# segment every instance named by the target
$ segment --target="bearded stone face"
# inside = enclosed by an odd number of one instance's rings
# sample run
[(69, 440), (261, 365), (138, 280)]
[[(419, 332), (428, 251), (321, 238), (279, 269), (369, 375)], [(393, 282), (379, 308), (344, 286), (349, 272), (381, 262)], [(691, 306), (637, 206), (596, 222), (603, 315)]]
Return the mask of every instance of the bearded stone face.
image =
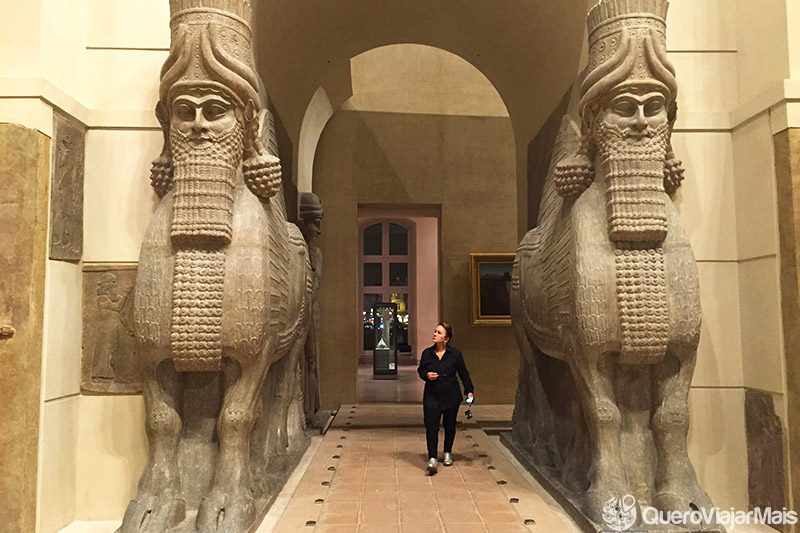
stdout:
[(592, 140), (597, 149), (597, 172), (605, 181), (605, 194), (608, 213), (609, 235), (612, 241), (658, 244), (664, 240), (667, 231), (666, 200), (664, 177), (666, 153), (669, 144), (670, 130), (666, 96), (653, 85), (641, 85), (623, 84), (610, 92), (609, 96), (601, 103), (592, 123)]
[(181, 94), (175, 97), (172, 103), (170, 127), (183, 134), (188, 142), (197, 145), (213, 141), (222, 134), (237, 126), (237, 121), (235, 104), (229, 99), (219, 94), (198, 92), (193, 94)]
[(171, 234), (174, 243), (199, 243), (225, 245), (230, 242), (232, 228), (233, 194), (243, 155), (244, 128), (240, 119), (240, 109), (232, 98), (222, 92), (200, 87), (196, 89), (178, 94), (171, 100), (169, 118), (169, 140), (174, 169), (174, 205)]
[(658, 130), (668, 123), (668, 116), (665, 96), (661, 92), (645, 90), (636, 91), (628, 90), (618, 91), (610, 97), (602, 110), (602, 119), (607, 125), (618, 128), (623, 132), (623, 137), (634, 142), (639, 142), (653, 137)]

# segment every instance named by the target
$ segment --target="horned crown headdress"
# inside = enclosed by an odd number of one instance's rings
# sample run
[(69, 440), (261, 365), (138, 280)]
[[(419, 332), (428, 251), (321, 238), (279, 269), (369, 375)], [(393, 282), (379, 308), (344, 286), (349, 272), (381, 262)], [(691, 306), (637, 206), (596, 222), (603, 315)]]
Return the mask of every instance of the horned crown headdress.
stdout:
[(655, 87), (665, 94), (669, 102), (674, 102), (677, 95), (677, 83), (675, 79), (675, 71), (666, 54), (666, 16), (668, 8), (668, 0), (604, 0), (594, 7), (588, 15), (587, 23), (589, 34), (589, 60), (586, 76), (581, 85), (581, 98), (579, 110), (582, 115), (613, 88), (628, 85), (646, 85)]
[(258, 105), (258, 79), (253, 66), (251, 44), (252, 38), (250, 26), (251, 10), (248, 0), (170, 0), (172, 45), (170, 55), (162, 67), (159, 96), (162, 102), (167, 102), (175, 91), (200, 85), (219, 88), (235, 97), (243, 108), (249, 100)]
[(252, 51), (251, 10), (250, 0), (170, 0), (171, 51), (161, 70), (158, 103), (156, 113), (165, 133), (165, 146), (160, 157), (152, 164), (151, 181), (158, 195), (162, 197), (172, 189), (172, 171), (167, 134), (169, 127), (169, 104), (176, 93), (194, 88), (207, 88), (225, 93), (233, 98), (244, 113), (243, 119), (247, 129), (246, 136), (244, 170), (245, 181), (253, 193), (262, 198), (270, 198), (280, 188), (280, 168), (278, 160), (266, 152), (258, 136), (259, 122), (258, 117), (261, 107), (259, 92), (260, 81), (255, 70)]
[[(666, 95), (669, 121), (674, 122), (676, 111), (677, 84), (674, 69), (666, 54), (666, 17), (669, 5), (668, 0), (601, 0), (590, 12), (587, 19), (589, 38), (589, 59), (580, 87), (578, 111), (583, 121), (581, 143), (578, 153), (559, 162), (555, 170), (555, 186), (561, 196), (576, 199), (594, 180), (593, 153), (588, 122), (596, 118), (596, 113), (612, 90), (625, 87), (651, 87)], [(685, 171), (669, 147), (665, 163), (665, 191), (671, 195), (679, 186)]]

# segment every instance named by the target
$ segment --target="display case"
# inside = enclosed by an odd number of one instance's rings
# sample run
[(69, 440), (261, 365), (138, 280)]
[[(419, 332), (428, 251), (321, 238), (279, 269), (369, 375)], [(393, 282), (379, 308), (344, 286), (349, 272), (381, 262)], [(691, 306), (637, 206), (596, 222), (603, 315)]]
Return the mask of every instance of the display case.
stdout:
[(375, 347), (373, 351), (373, 377), (380, 379), (397, 379), (397, 305), (389, 302), (378, 302), (373, 307), (373, 320), (375, 336)]

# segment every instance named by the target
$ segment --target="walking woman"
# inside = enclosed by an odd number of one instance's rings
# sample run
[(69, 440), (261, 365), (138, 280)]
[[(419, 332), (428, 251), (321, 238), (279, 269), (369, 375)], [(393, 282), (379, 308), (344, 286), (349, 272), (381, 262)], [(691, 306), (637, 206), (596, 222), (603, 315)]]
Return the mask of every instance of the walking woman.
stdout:
[(444, 427), (444, 451), (443, 464), (450, 467), (453, 463), (452, 448), (456, 430), (456, 419), (462, 399), (462, 393), (455, 375), (461, 379), (468, 402), (472, 401), (474, 388), (461, 351), (448, 345), (453, 336), (453, 329), (448, 323), (439, 323), (432, 334), (434, 345), (425, 349), (421, 355), (418, 371), (420, 378), (425, 381), (423, 405), (428, 454), (427, 474), (432, 475), (438, 471), (438, 436), (440, 419)]

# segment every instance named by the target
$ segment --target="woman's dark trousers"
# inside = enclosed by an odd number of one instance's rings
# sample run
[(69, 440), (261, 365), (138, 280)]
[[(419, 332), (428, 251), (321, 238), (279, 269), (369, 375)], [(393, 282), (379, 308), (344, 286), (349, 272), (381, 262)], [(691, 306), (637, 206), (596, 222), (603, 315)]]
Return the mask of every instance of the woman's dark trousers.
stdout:
[(438, 458), (438, 436), (440, 419), (444, 427), (444, 453), (451, 453), (456, 431), (456, 421), (459, 407), (458, 405), (450, 409), (441, 409), (427, 406), (423, 406), (424, 414), (424, 422), (426, 429), (426, 435), (428, 454), (429, 458)]

